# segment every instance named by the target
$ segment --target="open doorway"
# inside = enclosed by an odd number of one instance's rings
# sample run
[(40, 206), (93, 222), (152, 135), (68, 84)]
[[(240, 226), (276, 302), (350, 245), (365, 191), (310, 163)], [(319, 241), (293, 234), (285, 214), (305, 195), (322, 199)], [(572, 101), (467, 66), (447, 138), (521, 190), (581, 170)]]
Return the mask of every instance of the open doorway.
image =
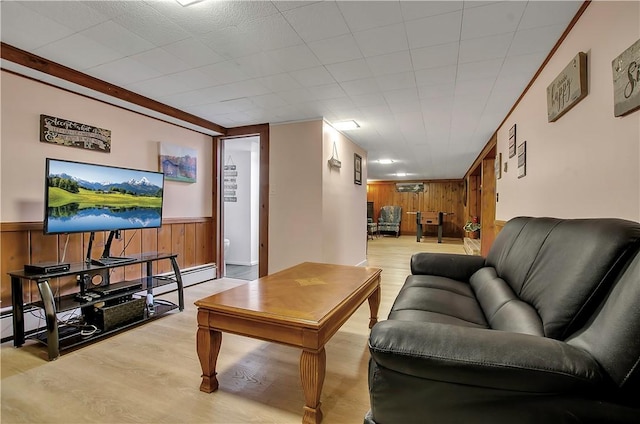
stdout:
[(260, 136), (255, 136), (222, 139), (222, 177), (223, 223), (222, 228), (223, 250), (223, 260), (222, 273), (224, 277), (248, 280), (258, 279), (259, 273), (259, 248), (260, 156)]

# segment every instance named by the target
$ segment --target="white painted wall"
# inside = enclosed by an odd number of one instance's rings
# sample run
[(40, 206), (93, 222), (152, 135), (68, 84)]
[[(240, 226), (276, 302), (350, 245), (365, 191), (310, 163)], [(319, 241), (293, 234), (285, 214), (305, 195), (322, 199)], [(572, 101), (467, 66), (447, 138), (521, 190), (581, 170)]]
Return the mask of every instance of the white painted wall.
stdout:
[(268, 266), (270, 274), (305, 261), (322, 262), (322, 151), (322, 120), (288, 124), (271, 125), (269, 139), (270, 148), (269, 181), (270, 188), (269, 197), (269, 262)]
[[(307, 261), (355, 265), (363, 263), (366, 259), (366, 152), (321, 120), (277, 125), (270, 126), (270, 156), (269, 269), (270, 273)], [(355, 185), (353, 177), (353, 152), (358, 152), (363, 158), (363, 185)], [(342, 165), (340, 170), (330, 170), (327, 162), (332, 154), (334, 139)]]
[[(367, 155), (365, 151), (326, 122), (323, 122), (323, 154), (321, 159), (323, 172), (323, 215), (322, 219), (323, 235), (323, 262), (350, 265), (363, 264), (366, 260), (366, 207)], [(358, 185), (354, 183), (354, 152), (362, 156), (362, 184)], [(328, 159), (332, 157), (334, 142), (342, 165), (341, 169), (331, 168), (328, 164)]]
[[(159, 170), (159, 142), (167, 142), (196, 150), (198, 157), (197, 182), (192, 184), (169, 181), (165, 182), (163, 218), (212, 217), (212, 158), (212, 138), (205, 135), (56, 88), (22, 77), (1, 71), (1, 114), (2, 122), (0, 140), (1, 155), (0, 160), (0, 222), (39, 222), (43, 220), (45, 159), (47, 157), (156, 171)], [(45, 114), (112, 130), (112, 153), (105, 153), (39, 142), (39, 114)]]
[[(564, 217), (616, 217), (640, 221), (640, 110), (619, 119), (613, 116), (612, 60), (640, 38), (640, 2), (592, 2), (520, 103), (498, 132), (498, 152), (502, 152), (503, 163), (508, 161), (508, 171), (497, 182), (499, 197), (496, 213), (497, 220), (506, 220), (519, 215)], [(547, 123), (546, 88), (578, 52), (588, 53), (589, 94), (581, 102), (554, 123)], [(527, 140), (527, 176), (517, 179), (517, 157), (508, 158), (508, 132), (517, 123), (517, 141)]]
[(224, 238), (229, 239), (230, 243), (229, 249), (226, 253), (226, 263), (249, 266), (258, 264), (258, 240), (259, 230), (258, 226), (259, 180), (259, 140), (256, 136), (245, 139), (233, 139), (225, 141), (225, 165), (231, 160), (236, 166), (238, 174), (236, 180), (238, 188), (236, 192), (237, 202), (224, 202)]

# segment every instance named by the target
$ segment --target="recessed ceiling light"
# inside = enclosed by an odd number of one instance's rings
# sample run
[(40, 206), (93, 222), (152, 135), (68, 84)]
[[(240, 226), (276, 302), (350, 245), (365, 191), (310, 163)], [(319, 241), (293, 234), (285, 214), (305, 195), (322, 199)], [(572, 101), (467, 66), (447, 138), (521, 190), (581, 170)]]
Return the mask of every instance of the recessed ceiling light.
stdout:
[(381, 164), (390, 164), (394, 162), (393, 160), (389, 159), (379, 159), (377, 162)]
[(405, 177), (409, 174), (403, 172), (400, 172), (395, 174), (397, 177)]
[(176, 0), (178, 3), (184, 7), (203, 1), (204, 0)]
[(353, 130), (359, 128), (360, 128), (360, 126), (356, 121), (352, 120), (348, 120), (346, 121), (342, 121), (333, 123), (333, 127), (338, 130)]

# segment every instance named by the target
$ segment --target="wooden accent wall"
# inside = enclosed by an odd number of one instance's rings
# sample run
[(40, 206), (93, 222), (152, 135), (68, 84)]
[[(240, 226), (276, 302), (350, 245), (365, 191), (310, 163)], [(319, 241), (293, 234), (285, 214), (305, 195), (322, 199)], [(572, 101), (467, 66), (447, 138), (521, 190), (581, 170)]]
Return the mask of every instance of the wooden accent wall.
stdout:
[[(443, 231), (443, 237), (462, 238), (464, 233), (462, 228), (466, 220), (463, 201), (464, 191), (463, 180), (437, 180), (435, 181), (399, 181), (403, 182), (424, 182), (425, 188), (424, 192), (418, 193), (397, 192), (396, 187), (397, 181), (368, 182), (367, 187), (367, 201), (374, 202), (374, 221), (377, 221), (381, 207), (387, 205), (398, 205), (402, 207), (402, 217), (400, 231), (402, 235), (416, 235), (416, 215), (407, 215), (407, 212), (423, 211), (429, 211), (453, 213), (453, 215), (447, 215), (444, 220)], [(437, 226), (426, 226), (425, 237), (437, 237)]]
[[(8, 272), (22, 269), (25, 264), (53, 261), (60, 262), (66, 247), (64, 262), (80, 262), (85, 259), (89, 238), (89, 233), (54, 235), (43, 235), (42, 223), (2, 223), (0, 227), (0, 307), (7, 307), (11, 305), (11, 287)], [(154, 251), (174, 252), (178, 254), (178, 264), (181, 269), (214, 262), (215, 251), (213, 218), (186, 218), (165, 220), (160, 228), (137, 230), (124, 230), (120, 240), (114, 239), (111, 248), (111, 255), (118, 256)], [(142, 263), (113, 269), (110, 276), (110, 281), (115, 282), (139, 278), (143, 275)], [(74, 277), (64, 277), (51, 282), (52, 292), (62, 294), (78, 292), (77, 282)], [(92, 257), (97, 258), (101, 256), (108, 232), (97, 232), (93, 243)], [(172, 271), (169, 259), (154, 263), (154, 274)], [(24, 287), (25, 301), (29, 302), (38, 295), (36, 286)]]

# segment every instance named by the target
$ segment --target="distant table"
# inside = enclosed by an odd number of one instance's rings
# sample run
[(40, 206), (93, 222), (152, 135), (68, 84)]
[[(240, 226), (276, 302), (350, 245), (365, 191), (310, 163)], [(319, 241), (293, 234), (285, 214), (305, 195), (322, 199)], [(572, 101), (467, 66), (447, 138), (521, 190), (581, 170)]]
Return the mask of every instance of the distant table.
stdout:
[(376, 268), (337, 265), (306, 262), (245, 284), (199, 300), (195, 303), (198, 308), (197, 352), (202, 368), (202, 380), (200, 390), (209, 393), (217, 390), (216, 365), (221, 346), (222, 331), (301, 348), (300, 372), (305, 401), (302, 423), (320, 424), (322, 417), (320, 397), (325, 376), (326, 360), (324, 345), (329, 340), (364, 301), (368, 300), (370, 311), (369, 329), (376, 323), (380, 300), (380, 269)]
[(442, 243), (442, 237), (444, 216), (449, 215), (453, 215), (453, 213), (443, 212), (422, 212), (418, 211), (416, 214), (416, 220), (417, 228), (416, 232), (417, 242), (420, 242), (422, 237), (423, 231), (423, 225), (426, 226), (430, 225), (437, 226), (438, 238), (438, 243)]

